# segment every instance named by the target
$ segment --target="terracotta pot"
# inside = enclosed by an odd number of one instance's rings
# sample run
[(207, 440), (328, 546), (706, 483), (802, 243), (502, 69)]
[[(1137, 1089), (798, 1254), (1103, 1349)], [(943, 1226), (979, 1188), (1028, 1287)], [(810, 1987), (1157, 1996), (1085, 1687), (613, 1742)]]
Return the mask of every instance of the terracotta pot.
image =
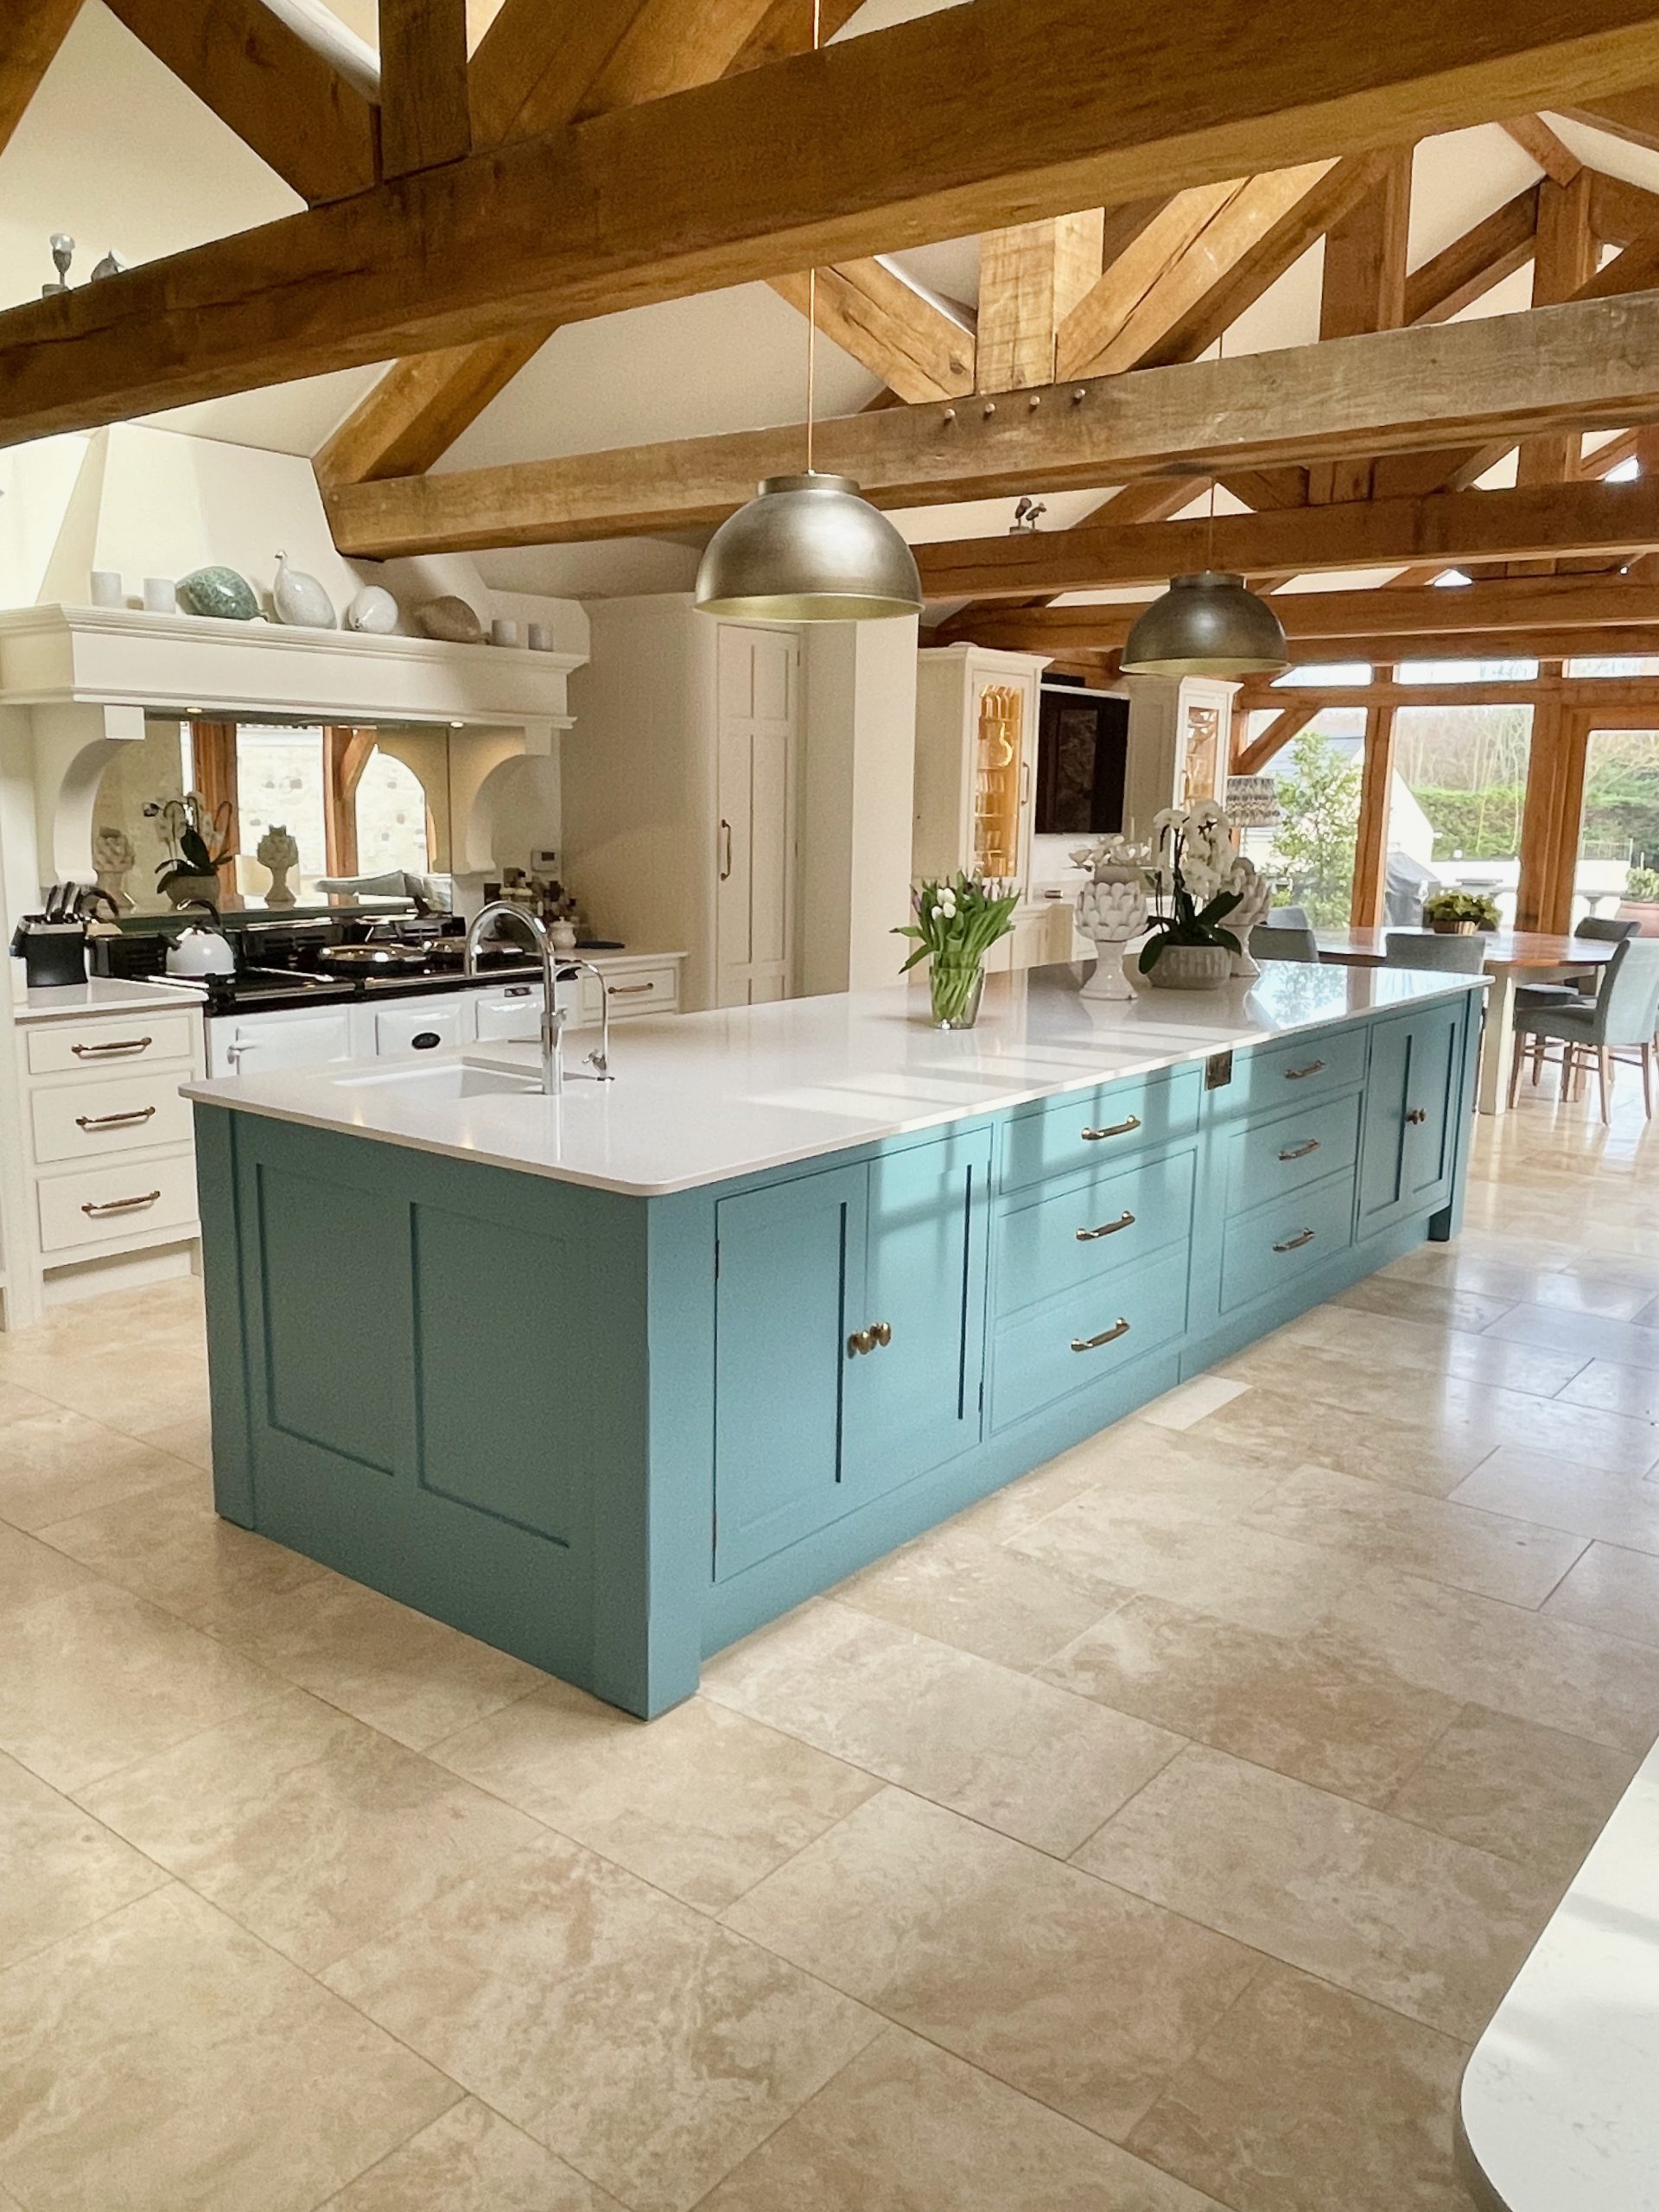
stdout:
[(1147, 982), (1154, 988), (1195, 990), (1216, 988), (1228, 982), (1231, 967), (1231, 953), (1224, 945), (1166, 944), (1158, 959), (1146, 973)]

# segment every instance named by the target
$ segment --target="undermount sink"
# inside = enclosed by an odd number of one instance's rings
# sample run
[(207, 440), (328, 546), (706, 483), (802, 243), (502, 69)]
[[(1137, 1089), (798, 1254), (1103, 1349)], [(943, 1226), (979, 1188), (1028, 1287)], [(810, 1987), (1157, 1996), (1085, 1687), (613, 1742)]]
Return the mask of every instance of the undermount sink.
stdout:
[(448, 1100), (499, 1095), (541, 1096), (543, 1088), (537, 1077), (517, 1075), (504, 1070), (449, 1063), (434, 1066), (418, 1066), (338, 1079), (340, 1088), (378, 1090), (418, 1099)]

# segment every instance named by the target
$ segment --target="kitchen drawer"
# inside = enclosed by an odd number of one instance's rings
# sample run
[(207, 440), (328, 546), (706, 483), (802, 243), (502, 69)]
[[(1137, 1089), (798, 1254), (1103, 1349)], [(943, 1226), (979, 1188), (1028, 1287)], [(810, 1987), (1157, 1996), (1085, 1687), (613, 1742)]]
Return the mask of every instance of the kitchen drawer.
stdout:
[(1076, 1285), (1099, 1281), (1190, 1234), (1196, 1155), (1189, 1149), (1088, 1179), (1047, 1195), (1039, 1188), (1016, 1199), (1002, 1200), (996, 1229), (995, 1300), (998, 1316), (1006, 1316)]
[(1183, 1242), (1131, 1268), (1084, 1286), (1000, 1328), (995, 1339), (994, 1379), (994, 1427), (1004, 1427), (1077, 1390), (1098, 1385), (1135, 1358), (1178, 1341), (1185, 1332), (1191, 1248)]
[(377, 1056), (397, 1056), (453, 1046), (463, 1041), (461, 998), (451, 994), (435, 1003), (424, 1001), (374, 1008), (373, 1018), (374, 1050)]
[[(671, 1009), (678, 1004), (678, 969), (671, 966), (627, 970), (605, 976), (602, 987), (613, 1020)], [(601, 979), (584, 973), (581, 976), (581, 1021), (585, 1024), (597, 1023), (601, 1014)]]
[(1119, 1156), (1191, 1135), (1197, 1128), (1203, 1073), (1196, 1065), (1166, 1077), (1128, 1081), (1070, 1095), (1011, 1119), (1003, 1131), (1000, 1187), (1007, 1191), (1064, 1173), (1103, 1166)]
[(35, 1160), (43, 1164), (188, 1141), (192, 1136), (191, 1107), (179, 1094), (181, 1072), (157, 1071), (153, 1074), (33, 1088), (29, 1095)]
[(1357, 1155), (1361, 1098), (1357, 1093), (1255, 1122), (1228, 1137), (1228, 1207), (1230, 1213), (1242, 1212), (1300, 1189), (1352, 1164)]
[(1226, 1225), (1220, 1303), (1224, 1313), (1268, 1297), (1352, 1245), (1355, 1199), (1355, 1177), (1350, 1173), (1329, 1177), (1325, 1181), (1234, 1217)]
[(474, 1016), (473, 1035), (480, 1041), (513, 1040), (535, 1041), (538, 1039), (543, 994), (542, 985), (520, 983), (475, 993), (471, 1002)]
[(113, 1239), (142, 1236), (159, 1241), (170, 1231), (181, 1236), (194, 1233), (197, 1224), (197, 1194), (193, 1153), (188, 1152), (38, 1178), (35, 1186), (41, 1248), (48, 1255)]
[(1317, 1032), (1281, 1046), (1252, 1052), (1236, 1060), (1233, 1084), (1215, 1096), (1218, 1111), (1259, 1111), (1283, 1102), (1304, 1103), (1362, 1083), (1366, 1069), (1367, 1033), (1363, 1026)]
[(141, 1014), (82, 1022), (56, 1021), (27, 1027), (27, 1064), (33, 1075), (81, 1073), (162, 1061), (194, 1060), (201, 1030), (201, 1018), (194, 1007), (156, 1009)]

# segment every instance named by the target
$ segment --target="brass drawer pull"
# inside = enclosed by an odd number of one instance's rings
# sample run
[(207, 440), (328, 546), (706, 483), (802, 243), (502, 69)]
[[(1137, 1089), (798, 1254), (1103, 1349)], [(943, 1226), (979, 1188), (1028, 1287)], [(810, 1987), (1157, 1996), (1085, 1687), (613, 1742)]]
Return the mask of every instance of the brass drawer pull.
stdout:
[(1135, 1131), (1142, 1126), (1139, 1117), (1132, 1115), (1121, 1123), (1102, 1128), (1085, 1128), (1080, 1133), (1084, 1141), (1098, 1141)]
[(159, 1201), (162, 1192), (158, 1190), (148, 1193), (116, 1201), (99, 1203), (83, 1203), (80, 1209), (84, 1215), (93, 1218), (143, 1210)]
[(1319, 1059), (1303, 1067), (1286, 1071), (1286, 1080), (1298, 1080), (1311, 1077), (1324, 1071), (1327, 1064), (1322, 1059)]
[(1408, 1124), (1418, 1125), (1425, 1124), (1427, 1118), (1427, 1109), (1419, 1108), (1408, 1110), (1404, 1118)]
[(1092, 1228), (1078, 1229), (1076, 1232), (1076, 1241), (1085, 1243), (1098, 1240), (1117, 1233), (1135, 1224), (1135, 1215), (1126, 1210), (1117, 1220)]
[(1072, 1338), (1070, 1347), (1074, 1353), (1084, 1353), (1112, 1343), (1128, 1333), (1131, 1325), (1127, 1319), (1121, 1317), (1113, 1327), (1089, 1339)]
[(146, 1108), (95, 1116), (79, 1116), (75, 1117), (76, 1126), (86, 1133), (105, 1129), (138, 1125), (146, 1122), (155, 1116), (158, 1109), (152, 1105)]
[(646, 982), (626, 985), (609, 985), (606, 987), (608, 995), (629, 995), (653, 994), (657, 987), (653, 982)]
[(846, 1340), (849, 1357), (864, 1355), (891, 1344), (893, 1332), (891, 1325), (885, 1321), (879, 1321), (866, 1328), (852, 1332)]
[(149, 1035), (139, 1039), (112, 1040), (88, 1046), (77, 1043), (71, 1046), (71, 1052), (78, 1058), (101, 1057), (114, 1054), (140, 1053), (149, 1047), (154, 1040)]
[(1272, 1248), (1275, 1254), (1286, 1254), (1301, 1248), (1313, 1241), (1317, 1231), (1309, 1227), (1288, 1241), (1276, 1243)]
[(1320, 1140), (1311, 1140), (1300, 1146), (1279, 1151), (1278, 1158), (1281, 1162), (1289, 1162), (1307, 1157), (1320, 1148)]

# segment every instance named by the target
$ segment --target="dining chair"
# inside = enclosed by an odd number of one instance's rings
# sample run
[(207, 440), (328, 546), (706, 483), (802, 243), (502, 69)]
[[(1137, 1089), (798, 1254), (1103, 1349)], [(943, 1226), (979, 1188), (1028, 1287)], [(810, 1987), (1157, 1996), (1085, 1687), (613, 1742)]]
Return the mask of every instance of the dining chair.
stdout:
[(1618, 1055), (1634, 1056), (1642, 1069), (1645, 1116), (1652, 1120), (1655, 1031), (1659, 1023), (1659, 939), (1632, 936), (1620, 941), (1605, 968), (1596, 998), (1568, 1006), (1516, 1014), (1510, 1090), (1510, 1104), (1516, 1103), (1524, 1058), (1529, 1050), (1560, 1045), (1562, 1100), (1574, 1095), (1575, 1080), (1593, 1053), (1599, 1071), (1602, 1122), (1610, 1123), (1613, 1066)]
[(1483, 971), (1487, 944), (1481, 934), (1403, 931), (1387, 931), (1383, 964), (1393, 967), (1474, 974)]
[[(1518, 987), (1514, 996), (1517, 1020), (1525, 1013), (1585, 1004), (1593, 998), (1598, 984), (1599, 970), (1578, 973), (1560, 982), (1528, 984)], [(1634, 919), (1592, 915), (1583, 917), (1572, 932), (1576, 939), (1617, 943), (1637, 933), (1640, 925)], [(1531, 1082), (1535, 1088), (1540, 1084), (1545, 1060), (1543, 1039), (1535, 1039), (1531, 1048)]]
[(1319, 956), (1316, 938), (1311, 928), (1260, 925), (1251, 931), (1249, 942), (1250, 953), (1257, 962), (1319, 963)]
[(1307, 929), (1313, 925), (1305, 908), (1299, 905), (1291, 905), (1270, 910), (1266, 918), (1266, 926), (1274, 928)]

